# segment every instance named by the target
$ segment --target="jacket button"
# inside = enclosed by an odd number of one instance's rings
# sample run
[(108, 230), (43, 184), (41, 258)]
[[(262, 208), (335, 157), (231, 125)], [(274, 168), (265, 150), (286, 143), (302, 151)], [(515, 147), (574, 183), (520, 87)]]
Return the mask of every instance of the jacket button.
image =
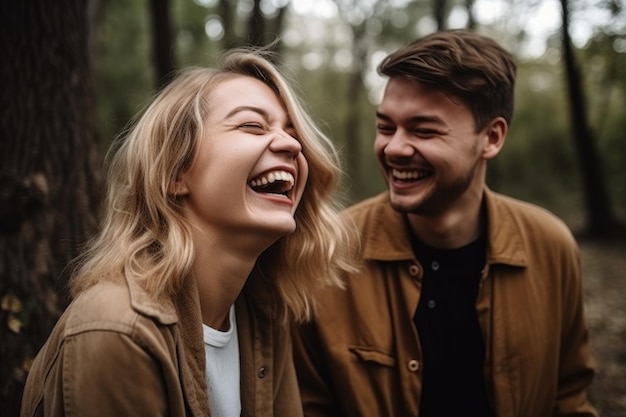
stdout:
[(419, 273), (419, 267), (416, 265), (412, 265), (409, 267), (409, 271), (410, 275), (415, 276), (417, 276)]
[(260, 379), (264, 379), (267, 373), (267, 372), (265, 367), (261, 367), (260, 369), (259, 367), (257, 374)]
[(408, 362), (408, 369), (412, 372), (414, 372), (418, 370), (419, 368), (419, 363), (418, 361), (413, 359)]

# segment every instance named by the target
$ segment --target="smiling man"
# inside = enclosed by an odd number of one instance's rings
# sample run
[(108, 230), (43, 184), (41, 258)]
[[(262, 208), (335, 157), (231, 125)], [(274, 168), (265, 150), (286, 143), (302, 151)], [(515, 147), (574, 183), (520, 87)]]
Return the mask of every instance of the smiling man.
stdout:
[(512, 119), (516, 66), (511, 55), (491, 39), (468, 31), (443, 31), (423, 38), (385, 57), (378, 70), (389, 79), (376, 114), (375, 152), (389, 191), (351, 207), (345, 214), (361, 230), (361, 271), (346, 276), (347, 290), (328, 289), (316, 320), (296, 330), (295, 358), (306, 416), (501, 417), (596, 416), (584, 393), (593, 377), (587, 330), (584, 319), (579, 258), (576, 242), (563, 222), (541, 208), (494, 193), (485, 185), (487, 163), (501, 151)]

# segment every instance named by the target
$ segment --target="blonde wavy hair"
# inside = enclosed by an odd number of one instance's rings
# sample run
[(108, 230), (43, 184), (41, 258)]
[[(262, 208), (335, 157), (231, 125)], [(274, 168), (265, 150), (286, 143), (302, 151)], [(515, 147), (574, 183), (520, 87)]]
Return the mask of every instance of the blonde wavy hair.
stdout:
[(138, 281), (156, 298), (176, 293), (185, 279), (190, 276), (195, 253), (189, 225), (182, 215), (178, 199), (169, 193), (170, 184), (189, 168), (203, 133), (212, 98), (211, 92), (224, 81), (243, 75), (261, 80), (275, 92), (283, 104), (295, 128), (309, 167), (309, 176), (302, 199), (295, 213), (297, 227), (294, 233), (279, 240), (261, 255), (250, 279), (260, 279), (271, 288), (274, 294), (274, 304), (285, 321), (290, 317), (300, 322), (311, 317), (321, 289), (326, 286), (342, 286), (342, 272), (355, 270), (350, 253), (356, 243), (355, 234), (340, 216), (340, 198), (337, 189), (341, 173), (338, 155), (332, 142), (318, 127), (304, 109), (288, 79), (271, 60), (274, 56), (268, 51), (239, 49), (226, 53), (219, 68), (191, 68), (181, 71), (173, 81), (158, 94), (126, 134), (118, 139), (107, 157), (108, 167), (107, 192), (100, 231), (77, 260), (70, 288), (74, 296), (103, 279), (125, 279)]

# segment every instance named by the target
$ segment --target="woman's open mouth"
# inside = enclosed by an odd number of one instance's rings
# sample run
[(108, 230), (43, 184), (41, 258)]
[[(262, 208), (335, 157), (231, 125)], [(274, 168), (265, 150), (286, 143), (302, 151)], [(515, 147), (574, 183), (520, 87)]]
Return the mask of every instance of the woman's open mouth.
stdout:
[(295, 184), (295, 179), (292, 173), (282, 170), (273, 170), (264, 173), (261, 175), (249, 181), (248, 185), (257, 193), (270, 194), (280, 196), (285, 198), (289, 198)]

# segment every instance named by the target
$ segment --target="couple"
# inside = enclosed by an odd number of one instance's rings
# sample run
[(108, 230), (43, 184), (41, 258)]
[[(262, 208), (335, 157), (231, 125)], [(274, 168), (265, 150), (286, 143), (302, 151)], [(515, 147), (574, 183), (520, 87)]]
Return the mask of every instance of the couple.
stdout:
[(464, 31), (446, 31), (427, 36), (387, 56), (378, 70), (389, 79), (376, 115), (375, 151), (389, 190), (340, 214), (335, 189), (340, 173), (335, 149), (305, 111), (280, 71), (259, 51), (231, 51), (218, 69), (186, 69), (154, 99), (110, 159), (106, 208), (100, 232), (78, 262), (71, 284), (74, 298), (32, 365), (24, 394), (21, 416), (412, 416), (596, 416), (584, 393), (593, 375), (582, 305), (581, 281), (576, 244), (563, 224), (541, 209), (494, 194), (485, 185), (486, 162), (500, 152), (511, 121), (516, 67), (511, 56), (491, 39)]

